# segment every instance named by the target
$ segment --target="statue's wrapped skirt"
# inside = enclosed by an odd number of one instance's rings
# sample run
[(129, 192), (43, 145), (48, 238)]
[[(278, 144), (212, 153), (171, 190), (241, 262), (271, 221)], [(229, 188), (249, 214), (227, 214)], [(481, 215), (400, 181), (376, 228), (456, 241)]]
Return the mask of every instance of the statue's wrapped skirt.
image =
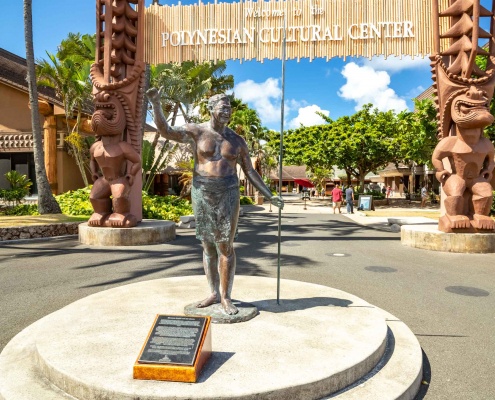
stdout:
[(192, 204), (196, 221), (196, 236), (200, 241), (215, 242), (228, 242), (233, 240), (236, 235), (240, 204), (239, 181), (236, 175), (225, 177), (209, 177), (197, 176), (193, 177), (192, 194)]

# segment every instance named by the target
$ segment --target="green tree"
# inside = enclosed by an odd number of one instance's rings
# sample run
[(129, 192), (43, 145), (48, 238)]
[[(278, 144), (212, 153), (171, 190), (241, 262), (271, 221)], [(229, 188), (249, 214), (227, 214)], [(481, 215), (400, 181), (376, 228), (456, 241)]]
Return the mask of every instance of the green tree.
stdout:
[(223, 75), (226, 68), (225, 61), (199, 63), (192, 61), (187, 61), (182, 63), (161, 64), (151, 68), (150, 86), (157, 87), (162, 87), (162, 106), (165, 117), (170, 118), (170, 125), (174, 126), (177, 117), (180, 113), (184, 118), (186, 122), (193, 122), (196, 118), (192, 115), (195, 107), (205, 106), (204, 99), (218, 93), (222, 93), (233, 88), (234, 80), (232, 75)]
[(330, 125), (329, 148), (334, 157), (335, 164), (346, 171), (348, 178), (352, 175), (359, 179), (361, 191), (364, 186), (364, 180), (366, 175), (383, 167), (394, 160), (396, 155), (396, 139), (397, 117), (393, 111), (382, 112), (377, 109), (372, 109), (372, 104), (366, 104), (360, 111), (349, 117), (341, 117)]
[[(295, 165), (306, 165), (308, 173), (312, 176), (320, 176), (322, 171), (331, 171), (335, 161), (333, 154), (333, 150), (328, 145), (332, 143), (329, 139), (331, 125), (317, 125), (319, 126), (303, 127), (287, 131), (284, 135), (284, 149), (283, 160), (284, 164)], [(268, 143), (274, 153), (278, 154), (280, 143), (279, 133), (272, 131)]]
[(44, 154), (42, 144), (41, 124), (38, 109), (38, 95), (36, 81), (33, 43), (32, 22), (32, 0), (24, 0), (24, 11), (23, 9), (27, 70), (28, 68), (27, 77), (33, 136), (33, 146), (35, 169), (36, 180), (38, 191), (38, 212), (41, 214), (61, 213), (60, 208), (52, 193), (48, 180), (44, 163)]
[(261, 121), (256, 111), (248, 107), (244, 108), (239, 108), (233, 111), (229, 125), (236, 133), (244, 138), (248, 146), (251, 156), (259, 155), (261, 148), (260, 140), (264, 139), (264, 132), (261, 125)]
[(421, 101), (415, 100), (415, 112), (404, 111), (398, 114), (397, 119), (396, 162), (402, 162), (410, 166), (414, 163), (421, 165), (431, 165), (431, 156), (435, 147), (438, 144), (437, 131), (436, 110), (431, 100), (426, 99)]

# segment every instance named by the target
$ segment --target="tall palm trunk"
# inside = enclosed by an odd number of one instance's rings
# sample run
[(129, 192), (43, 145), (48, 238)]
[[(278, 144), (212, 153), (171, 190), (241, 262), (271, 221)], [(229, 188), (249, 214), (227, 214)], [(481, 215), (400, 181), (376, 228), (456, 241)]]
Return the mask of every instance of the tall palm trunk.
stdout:
[(32, 23), (32, 0), (24, 0), (24, 22), (26, 50), (26, 58), (28, 70), (27, 76), (31, 114), (33, 137), (33, 146), (35, 167), (36, 179), (38, 190), (38, 210), (40, 214), (61, 213), (60, 207), (53, 196), (51, 190), (46, 173), (44, 162), (44, 154), (42, 144), (41, 126), (38, 108), (38, 97), (36, 81), (33, 44)]

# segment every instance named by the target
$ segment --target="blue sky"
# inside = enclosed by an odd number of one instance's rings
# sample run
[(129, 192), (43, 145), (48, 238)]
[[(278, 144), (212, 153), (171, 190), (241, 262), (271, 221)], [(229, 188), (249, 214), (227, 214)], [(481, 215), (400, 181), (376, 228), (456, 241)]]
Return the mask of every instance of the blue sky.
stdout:
[[(429, 59), (398, 58), (351, 59), (344, 60), (336, 58), (327, 62), (323, 59), (294, 61), (286, 61), (285, 106), (286, 112), (284, 128), (298, 127), (301, 123), (308, 126), (322, 121), (314, 112), (320, 110), (335, 119), (343, 115), (351, 115), (363, 105), (370, 102), (383, 111), (391, 109), (397, 110), (408, 109), (412, 110), (413, 104), (411, 99), (432, 85)], [(33, 22), (35, 54), (36, 58), (46, 58), (46, 51), (55, 52), (57, 46), (70, 32), (95, 33), (95, 0), (51, 0), (47, 1), (33, 0)], [(250, 61), (241, 63), (237, 61), (228, 61), (226, 73), (234, 75), (236, 85), (234, 91), (237, 97), (241, 98), (258, 111), (264, 125), (273, 129), (280, 130), (281, 74), (282, 64), (280, 60), (262, 62)], [(20, 56), (25, 57), (23, 17), (23, 1), (15, 0), (2, 5), (0, 16), (0, 47)], [(488, 8), (490, 1), (482, 0), (482, 4)], [(146, 5), (150, 4), (152, 0), (146, 0)]]

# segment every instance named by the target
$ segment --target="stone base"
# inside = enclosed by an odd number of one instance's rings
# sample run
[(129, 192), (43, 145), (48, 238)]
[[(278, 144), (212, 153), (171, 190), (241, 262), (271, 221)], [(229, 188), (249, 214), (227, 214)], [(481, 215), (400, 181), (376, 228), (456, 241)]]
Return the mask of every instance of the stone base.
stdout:
[(252, 304), (242, 302), (234, 300), (231, 302), (238, 308), (238, 313), (233, 315), (226, 314), (223, 309), (222, 305), (218, 303), (202, 308), (198, 308), (197, 305), (200, 301), (197, 301), (188, 305), (184, 308), (184, 314), (190, 316), (210, 316), (213, 323), (235, 323), (248, 321), (258, 315), (258, 309)]
[(401, 243), (406, 246), (429, 250), (437, 251), (461, 253), (495, 253), (495, 233), (447, 233), (439, 231), (436, 224), (432, 225), (404, 225), (401, 229)]
[(143, 220), (138, 226), (130, 228), (117, 228), (97, 227), (89, 226), (87, 223), (79, 224), (79, 241), (83, 244), (98, 246), (134, 246), (156, 244), (167, 242), (175, 239), (176, 233), (176, 228), (175, 223), (171, 221), (151, 220)]
[(202, 293), (207, 293), (205, 276), (190, 276), (140, 282), (100, 292), (75, 302), (43, 318), (25, 329), (10, 341), (0, 355), (0, 398), (6, 400), (63, 400), (69, 397), (79, 399), (134, 400), (238, 399), (305, 400), (321, 399), (333, 393), (332, 400), (412, 400), (418, 391), (422, 375), (422, 352), (416, 337), (399, 319), (353, 295), (329, 287), (282, 279), (280, 305), (275, 298), (277, 279), (243, 276), (236, 276), (234, 294), (259, 308), (258, 317), (244, 323), (211, 325), (213, 351), (196, 384), (133, 379), (133, 366), (157, 314), (181, 315), (185, 304), (191, 303)]

